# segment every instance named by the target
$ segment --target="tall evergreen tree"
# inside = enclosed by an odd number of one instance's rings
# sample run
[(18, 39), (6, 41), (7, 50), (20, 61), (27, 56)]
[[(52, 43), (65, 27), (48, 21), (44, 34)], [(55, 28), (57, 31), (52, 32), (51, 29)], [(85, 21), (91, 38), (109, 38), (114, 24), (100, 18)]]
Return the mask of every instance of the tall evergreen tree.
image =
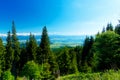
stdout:
[(82, 60), (81, 65), (82, 63), (82, 69), (84, 67), (83, 71), (85, 71), (85, 72), (89, 70), (90, 68), (88, 67), (92, 65), (91, 64), (90, 61), (91, 63), (91, 58), (93, 55), (91, 52), (92, 47), (94, 40), (95, 39), (91, 36), (90, 38), (88, 37), (87, 36), (84, 42), (82, 53)]
[(0, 37), (0, 76), (1, 78), (1, 74), (4, 72), (5, 68), (5, 48), (2, 42), (2, 39)]
[[(51, 75), (53, 75), (56, 73), (57, 67), (56, 69), (57, 65), (54, 54), (51, 52), (50, 47), (50, 43), (48, 35), (46, 25), (43, 29), (42, 35), (41, 36), (41, 40), (39, 48), (40, 50), (37, 54), (38, 57), (37, 60), (39, 64), (49, 64), (50, 66)], [(48, 68), (49, 68), (49, 67), (48, 66)], [(52, 76), (52, 77), (53, 77), (54, 76)]]
[(19, 69), (21, 73), (23, 67), (25, 64), (25, 62), (26, 64), (28, 60), (27, 57), (28, 59), (27, 54), (26, 46), (25, 45), (21, 47), (21, 48), (20, 61), (20, 65)]
[(16, 32), (15, 24), (13, 20), (12, 25), (12, 47), (14, 51), (14, 58), (13, 65), (12, 72), (16, 77), (19, 72), (18, 67), (19, 69), (19, 65), (20, 55), (20, 44), (17, 37)]
[(82, 56), (82, 64), (83, 66), (86, 60), (86, 58), (88, 54), (90, 49), (89, 46), (89, 37), (86, 37), (86, 38), (83, 45)]
[(10, 69), (11, 71), (13, 61), (14, 59), (14, 50), (12, 48), (12, 43), (10, 31), (9, 30), (7, 37), (6, 42), (7, 40), (6, 49), (5, 59), (6, 57), (5, 62), (5, 70), (6, 70)]
[(106, 29), (106, 31), (113, 31), (113, 25), (110, 23), (108, 23)]
[(77, 60), (76, 53), (74, 50), (75, 49), (71, 49), (69, 50), (70, 60), (70, 69), (69, 73), (72, 74), (78, 72), (77, 64)]
[(42, 49), (41, 54), (42, 52), (41, 57), (43, 61), (41, 62), (43, 63), (48, 62), (48, 59), (51, 51), (50, 50), (50, 43), (48, 35), (46, 25), (43, 29), (42, 36), (41, 37), (40, 48)]
[(115, 28), (115, 32), (120, 35), (120, 20), (119, 23)]
[(58, 56), (57, 59), (58, 65), (59, 63), (60, 74), (63, 75), (69, 74), (71, 70), (70, 65), (71, 67), (71, 63), (69, 62), (71, 62), (69, 53), (69, 49), (66, 47), (65, 47)]
[(27, 56), (25, 57), (28, 57), (28, 61), (34, 60), (35, 62), (36, 60), (36, 56), (37, 52), (36, 54), (37, 50), (37, 43), (35, 38), (33, 34), (32, 36), (31, 32), (30, 35), (27, 45), (26, 44)]
[(82, 60), (82, 48), (84, 47), (80, 46), (76, 46), (74, 49), (75, 53), (76, 52), (77, 64), (78, 69), (80, 72), (80, 68)]

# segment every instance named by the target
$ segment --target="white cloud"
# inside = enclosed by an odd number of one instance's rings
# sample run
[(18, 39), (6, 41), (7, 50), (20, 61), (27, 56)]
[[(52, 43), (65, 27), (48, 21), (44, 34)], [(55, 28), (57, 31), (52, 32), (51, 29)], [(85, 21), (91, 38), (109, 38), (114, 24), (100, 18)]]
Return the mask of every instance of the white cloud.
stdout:
[[(24, 33), (17, 33), (18, 36), (29, 36), (30, 34), (31, 33), (27, 33), (23, 32)], [(36, 36), (39, 35), (41, 35), (41, 33), (37, 33), (33, 32), (32, 34)]]
[(6, 34), (0, 33), (0, 37), (6, 37), (8, 35)]

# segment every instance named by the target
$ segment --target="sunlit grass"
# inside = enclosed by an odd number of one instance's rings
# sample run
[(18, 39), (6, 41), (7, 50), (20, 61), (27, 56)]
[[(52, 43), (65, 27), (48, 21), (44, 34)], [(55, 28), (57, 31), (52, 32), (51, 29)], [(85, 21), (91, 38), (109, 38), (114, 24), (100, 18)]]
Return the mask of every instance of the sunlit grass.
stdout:
[(120, 70), (118, 71), (110, 70), (109, 71), (94, 73), (85, 73), (73, 74), (59, 77), (57, 80), (120, 80)]

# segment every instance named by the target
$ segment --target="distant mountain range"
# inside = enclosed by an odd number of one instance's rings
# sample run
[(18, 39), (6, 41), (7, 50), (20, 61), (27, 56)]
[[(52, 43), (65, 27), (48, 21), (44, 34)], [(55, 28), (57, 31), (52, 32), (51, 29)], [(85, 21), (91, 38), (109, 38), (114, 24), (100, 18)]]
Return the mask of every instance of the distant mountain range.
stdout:
[[(86, 36), (87, 35), (73, 36), (59, 35), (49, 35), (50, 42), (51, 46), (50, 44), (51, 48), (56, 48), (64, 46), (69, 46), (73, 47), (79, 45), (83, 45), (84, 40)], [(19, 35), (18, 38), (21, 44), (23, 44), (27, 42), (25, 41), (29, 39), (29, 35)], [(40, 35), (36, 35), (35, 37), (37, 41), (38, 45), (40, 42), (41, 36)], [(6, 36), (1, 36), (2, 39), (4, 44), (6, 44)]]

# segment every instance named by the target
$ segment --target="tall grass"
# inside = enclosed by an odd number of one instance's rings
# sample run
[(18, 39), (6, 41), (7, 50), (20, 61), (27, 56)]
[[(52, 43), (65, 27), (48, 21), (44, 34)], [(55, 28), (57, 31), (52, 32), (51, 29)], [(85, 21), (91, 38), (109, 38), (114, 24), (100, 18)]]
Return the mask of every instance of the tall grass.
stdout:
[(109, 71), (95, 73), (85, 73), (73, 74), (65, 76), (60, 77), (56, 80), (120, 80), (120, 70), (116, 71), (112, 70), (107, 70)]

